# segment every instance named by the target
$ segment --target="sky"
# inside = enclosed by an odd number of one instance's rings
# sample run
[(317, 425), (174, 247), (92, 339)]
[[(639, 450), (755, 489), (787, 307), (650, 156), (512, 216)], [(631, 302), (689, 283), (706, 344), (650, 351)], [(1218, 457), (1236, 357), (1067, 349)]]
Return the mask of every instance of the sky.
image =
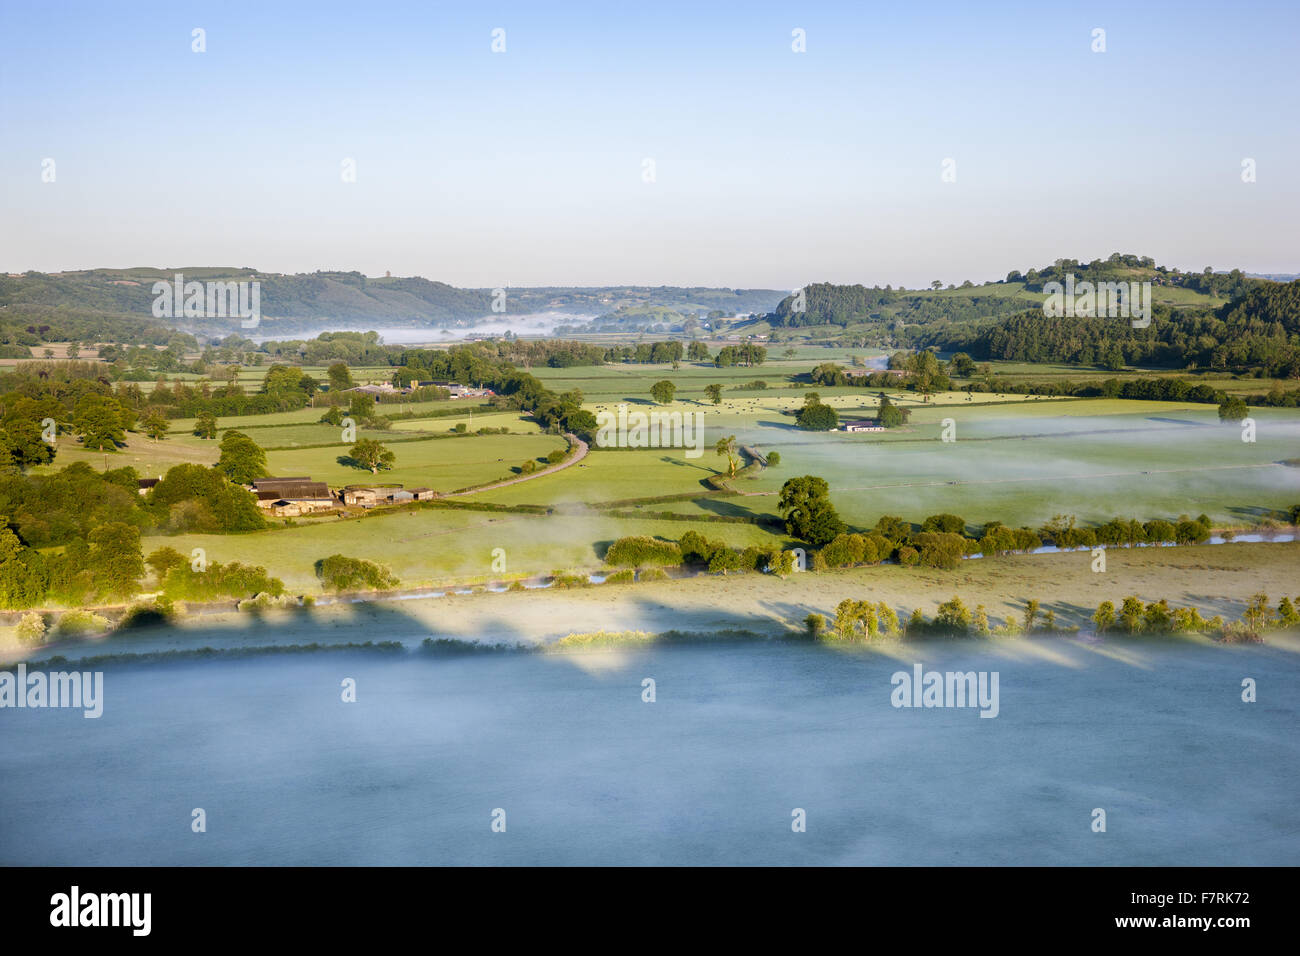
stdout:
[[(814, 281), (906, 285), (990, 280), (1066, 257), (1086, 260), (1124, 251), (1182, 268), (1300, 273), (1300, 6), (1293, 0), (1252, 3), (629, 3), (41, 2), (0, 1), (0, 271), (217, 265), (283, 272), (341, 270), (421, 276), (467, 287), (637, 284), (792, 289)], [(493, 52), (494, 30), (504, 31), (504, 52)], [(1242, 181), (1245, 161), (1253, 160), (1254, 182)]]

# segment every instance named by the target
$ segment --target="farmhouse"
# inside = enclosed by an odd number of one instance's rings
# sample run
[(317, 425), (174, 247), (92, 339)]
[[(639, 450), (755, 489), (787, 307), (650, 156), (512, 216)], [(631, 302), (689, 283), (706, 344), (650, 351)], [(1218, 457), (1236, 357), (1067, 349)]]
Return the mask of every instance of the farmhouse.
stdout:
[(844, 422), (842, 430), (846, 432), (881, 432), (885, 431), (885, 427), (876, 419), (869, 419), (865, 420)]
[(312, 481), (309, 477), (259, 478), (252, 483), (252, 490), (257, 500), (258, 506), (278, 516), (294, 516), (333, 509), (337, 504), (325, 482)]

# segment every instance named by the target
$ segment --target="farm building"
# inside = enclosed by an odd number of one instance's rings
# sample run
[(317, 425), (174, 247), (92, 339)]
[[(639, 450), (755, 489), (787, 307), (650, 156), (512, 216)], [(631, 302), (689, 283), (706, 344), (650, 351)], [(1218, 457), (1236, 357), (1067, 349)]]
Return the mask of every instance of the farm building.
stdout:
[(308, 477), (256, 479), (251, 485), (259, 507), (268, 510), (277, 515), (295, 515), (327, 510), (337, 507), (337, 503), (325, 482), (313, 481)]
[(399, 504), (421, 500), (429, 500), (437, 496), (430, 488), (403, 489), (399, 484), (389, 486), (367, 487), (360, 486), (344, 488), (340, 493), (340, 498), (345, 505), (367, 508), (382, 505)]
[(886, 428), (875, 419), (863, 420), (845, 422), (842, 426), (842, 430), (846, 432), (884, 432)]

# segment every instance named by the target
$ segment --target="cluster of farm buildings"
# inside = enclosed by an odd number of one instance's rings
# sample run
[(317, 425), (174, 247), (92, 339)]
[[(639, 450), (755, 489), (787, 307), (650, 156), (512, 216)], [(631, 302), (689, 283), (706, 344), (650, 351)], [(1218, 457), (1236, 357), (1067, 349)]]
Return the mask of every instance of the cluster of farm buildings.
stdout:
[[(347, 507), (369, 508), (378, 506), (402, 504), (433, 499), (439, 494), (428, 487), (406, 489), (400, 483), (369, 486), (350, 485), (339, 489), (331, 489), (326, 482), (312, 480), (309, 476), (273, 477), (255, 480), (245, 487), (255, 496), (258, 507), (277, 517), (290, 517), (338, 510)], [(148, 478), (139, 480), (139, 492), (143, 495), (159, 482), (158, 478)]]
[(276, 516), (291, 517), (349, 507), (368, 508), (383, 505), (402, 504), (436, 498), (438, 493), (427, 487), (406, 489), (400, 485), (348, 486), (335, 490), (322, 481), (313, 481), (309, 476), (297, 477), (274, 477), (255, 480), (249, 488), (257, 500), (258, 506)]

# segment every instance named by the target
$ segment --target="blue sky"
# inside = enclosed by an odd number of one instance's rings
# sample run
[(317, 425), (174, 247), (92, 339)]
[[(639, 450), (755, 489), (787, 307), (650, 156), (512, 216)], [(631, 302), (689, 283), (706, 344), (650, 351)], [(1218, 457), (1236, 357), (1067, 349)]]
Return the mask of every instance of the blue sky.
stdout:
[[(909, 284), (990, 279), (1066, 256), (1087, 259), (1121, 250), (1182, 267), (1300, 272), (1300, 3), (859, 4), (855, 3), (267, 3), (56, 3), (0, 5), (0, 269), (221, 265), (287, 272), (339, 269), (421, 275), (465, 286), (627, 283), (791, 288), (812, 281)], [(1257, 182), (1241, 182), (1242, 159), (1256, 160)], [(191, 52), (193, 28), (206, 30), (206, 53)], [(1106, 30), (1106, 52), (1091, 52), (1093, 28)], [(806, 30), (806, 53), (791, 51), (793, 29)], [(493, 54), (491, 31), (505, 29), (506, 52)], [(956, 182), (941, 181), (943, 160), (955, 160)], [(342, 182), (343, 160), (355, 160), (356, 182)], [(42, 182), (43, 160), (54, 159), (55, 182)]]

